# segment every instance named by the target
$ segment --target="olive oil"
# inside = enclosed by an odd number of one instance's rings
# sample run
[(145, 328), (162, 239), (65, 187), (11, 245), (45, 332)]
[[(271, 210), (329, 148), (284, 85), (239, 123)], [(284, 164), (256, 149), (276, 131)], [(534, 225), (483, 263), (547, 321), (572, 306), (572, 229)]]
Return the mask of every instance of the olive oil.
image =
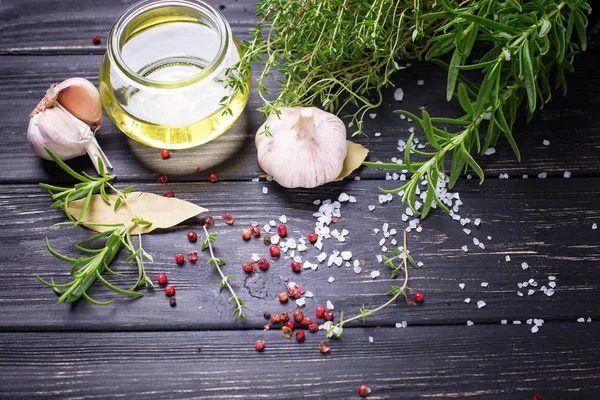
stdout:
[(105, 55), (100, 73), (100, 89), (103, 106), (111, 119), (120, 130), (133, 139), (151, 147), (169, 149), (183, 149), (203, 144), (221, 135), (233, 124), (243, 111), (248, 100), (249, 90), (234, 93), (225, 85), (227, 67), (239, 59), (239, 47), (231, 36), (228, 52), (224, 54), (224, 42), (214, 27), (200, 21), (183, 20), (174, 18), (172, 13), (162, 14), (166, 10), (161, 10), (162, 15), (154, 14), (137, 23), (118, 45), (119, 65), (115, 67), (114, 56)]

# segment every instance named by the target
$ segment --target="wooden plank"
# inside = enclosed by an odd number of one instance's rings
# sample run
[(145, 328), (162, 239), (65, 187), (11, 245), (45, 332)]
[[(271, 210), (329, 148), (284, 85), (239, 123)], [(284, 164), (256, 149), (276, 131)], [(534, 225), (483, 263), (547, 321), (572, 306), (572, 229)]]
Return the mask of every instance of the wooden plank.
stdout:
[[(501, 140), (494, 155), (479, 157), (482, 166), (490, 177), (509, 172), (513, 177), (525, 174), (536, 175), (544, 170), (551, 176), (561, 176), (566, 169), (579, 176), (599, 175), (600, 169), (597, 153), (600, 148), (600, 121), (594, 112), (600, 105), (600, 78), (596, 72), (596, 50), (581, 55), (577, 65), (577, 72), (569, 77), (570, 87), (567, 97), (556, 96), (556, 100), (540, 111), (530, 124), (519, 123), (515, 129), (515, 136), (521, 150), (523, 161), (519, 164), (505, 141)], [(102, 56), (89, 56), (37, 56), (3, 57), (0, 66), (0, 107), (5, 111), (2, 131), (4, 156), (0, 161), (0, 167), (3, 171), (0, 182), (18, 182), (35, 183), (52, 179), (63, 180), (67, 177), (50, 162), (41, 161), (31, 152), (26, 139), (28, 116), (50, 85), (71, 76), (82, 76), (96, 83)], [(256, 110), (261, 104), (259, 98), (253, 92), (244, 118), (236, 128), (225, 135), (218, 142), (185, 151), (174, 151), (170, 160), (160, 159), (159, 150), (148, 148), (129, 140), (117, 130), (108, 117), (98, 134), (99, 141), (115, 166), (115, 171), (121, 179), (152, 182), (159, 173), (167, 173), (177, 180), (188, 181), (206, 181), (209, 172), (216, 171), (222, 179), (249, 180), (262, 172), (257, 162), (253, 137), (263, 118)], [(434, 65), (423, 65), (402, 71), (397, 82), (406, 92), (406, 100), (400, 104), (393, 100), (393, 87), (385, 92), (386, 100), (373, 121), (368, 117), (365, 126), (370, 138), (361, 137), (354, 140), (368, 146), (371, 152), (368, 159), (386, 161), (403, 155), (397, 150), (397, 140), (409, 138), (408, 129), (414, 125), (400, 119), (393, 111), (401, 107), (416, 113), (420, 106), (426, 106), (432, 114), (448, 116), (458, 115), (456, 105), (446, 102), (438, 88), (444, 86), (445, 74)], [(86, 169), (91, 172), (91, 163), (84, 156), (70, 162), (76, 170)], [(385, 173), (371, 169), (363, 169), (359, 175), (364, 178), (382, 178)], [(216, 154), (235, 154), (218, 166), (210, 167)], [(416, 87), (416, 80), (426, 78), (425, 87)], [(199, 165), (206, 170), (195, 174), (194, 167)], [(542, 145), (544, 139), (550, 140), (550, 146)], [(377, 132), (383, 133), (380, 137), (373, 136)]]
[[(534, 336), (527, 325), (477, 325), (473, 326), (348, 329), (342, 339), (329, 341), (332, 348), (330, 355), (319, 354), (318, 345), (324, 334), (309, 334), (303, 344), (282, 338), (278, 332), (245, 331), (93, 333), (0, 333), (0, 396), (11, 399), (115, 397), (231, 399), (286, 398), (291, 396), (306, 398), (357, 398), (357, 388), (366, 383), (372, 390), (369, 399), (464, 398), (531, 398), (537, 393), (546, 399), (595, 399), (600, 388), (600, 364), (596, 356), (600, 335), (598, 323), (545, 323)], [(266, 340), (265, 352), (255, 352), (253, 344), (258, 339)]]
[[(56, 305), (56, 295), (35, 278), (36, 274), (62, 283), (68, 279), (68, 265), (55, 260), (45, 249), (44, 236), (60, 252), (74, 254), (73, 244), (89, 235), (85, 228), (51, 227), (65, 219), (60, 210), (49, 210), (49, 198), (41, 189), (31, 185), (0, 185), (0, 211), (4, 216), (0, 235), (3, 251), (0, 267), (6, 279), (0, 280), (0, 312), (3, 317), (0, 330), (73, 330), (256, 329), (264, 326), (263, 311), (296, 310), (295, 305), (281, 306), (275, 296), (284, 289), (286, 276), (314, 294), (304, 309), (311, 315), (316, 306), (330, 300), (336, 305), (336, 315), (354, 316), (362, 305), (380, 305), (389, 298), (385, 293), (399, 282), (387, 280), (389, 270), (377, 262), (382, 234), (372, 231), (386, 223), (401, 232), (408, 225), (400, 220), (404, 208), (397, 199), (381, 207), (377, 200), (377, 185), (390, 187), (393, 182), (355, 181), (311, 190), (283, 190), (274, 184), (245, 182), (192, 183), (140, 185), (140, 189), (158, 193), (173, 189), (178, 197), (207, 207), (217, 220), (213, 231), (219, 233), (215, 251), (227, 260), (226, 273), (237, 275), (234, 286), (249, 306), (246, 321), (232, 320), (228, 293), (217, 293), (218, 277), (215, 271), (204, 264), (208, 257), (201, 253), (198, 265), (177, 266), (173, 260), (176, 253), (187, 253), (199, 247), (188, 242), (184, 232), (191, 228), (198, 229), (198, 220), (190, 220), (179, 227), (145, 236), (144, 247), (155, 257), (155, 263), (147, 266), (150, 276), (166, 271), (177, 290), (178, 306), (172, 310), (160, 288), (144, 291), (144, 298), (134, 300), (119, 297), (113, 305), (101, 308), (85, 302), (75, 305)], [(579, 317), (600, 318), (599, 230), (591, 230), (591, 224), (598, 221), (600, 180), (591, 178), (569, 179), (491, 180), (482, 189), (474, 180), (461, 182), (462, 216), (483, 221), (479, 227), (468, 225), (473, 231), (470, 236), (462, 232), (463, 225), (440, 212), (434, 212), (423, 224), (423, 233), (409, 233), (409, 245), (417, 261), (423, 261), (424, 267), (410, 271), (410, 288), (425, 292), (426, 300), (422, 305), (396, 304), (367, 320), (367, 326), (392, 326), (403, 319), (412, 324), (464, 324), (467, 320), (490, 323), (519, 319), (573, 320)], [(326, 242), (323, 251), (351, 250), (354, 258), (367, 261), (360, 274), (355, 274), (351, 268), (320, 265), (316, 271), (305, 270), (298, 275), (292, 274), (287, 259), (272, 260), (271, 270), (246, 277), (240, 266), (255, 253), (268, 257), (267, 248), (258, 238), (247, 243), (240, 238), (240, 230), (255, 221), (261, 226), (285, 213), (290, 237), (298, 239), (314, 229), (315, 199), (335, 199), (343, 191), (358, 198), (356, 204), (343, 204), (342, 216), (334, 226), (339, 230), (346, 229), (350, 232), (346, 243)], [(114, 281), (129, 286), (134, 279), (131, 265), (124, 264), (125, 253), (114, 268), (127, 276)], [(536, 294), (519, 297), (517, 284), (531, 279), (538, 282)], [(549, 276), (556, 276), (556, 294), (549, 298), (538, 289), (549, 284)], [(111, 293), (100, 286), (89, 293), (101, 300), (111, 299)], [(225, 225), (221, 217), (227, 211), (236, 218), (234, 227)], [(312, 246), (303, 258), (313, 261), (320, 252)], [(478, 238), (488, 246), (482, 251), (472, 244), (473, 236)], [(376, 269), (382, 273), (378, 279), (372, 279), (369, 274)], [(488, 305), (479, 309), (475, 303), (484, 300)], [(521, 262), (527, 262), (531, 268), (522, 270)], [(378, 207), (371, 213), (366, 207), (372, 204)], [(271, 190), (266, 196), (261, 193), (264, 186)], [(470, 249), (467, 254), (460, 249), (463, 244)], [(467, 284), (464, 290), (458, 289), (461, 282)], [(470, 304), (463, 303), (466, 297), (473, 299)], [(481, 282), (489, 282), (488, 288), (481, 287)], [(336, 282), (327, 282), (332, 275)]]
[[(0, 54), (103, 54), (112, 23), (136, 0), (105, 0), (100, 3), (87, 1), (65, 1), (42, 2), (35, 0), (3, 1), (0, 6)], [(229, 22), (235, 35), (242, 39), (246, 39), (257, 21), (254, 15), (253, 1), (222, 0), (218, 1), (210, 0), (209, 3), (216, 7), (225, 6), (221, 11)], [(100, 35), (102, 42), (100, 46), (93, 45), (92, 40), (93, 35)]]

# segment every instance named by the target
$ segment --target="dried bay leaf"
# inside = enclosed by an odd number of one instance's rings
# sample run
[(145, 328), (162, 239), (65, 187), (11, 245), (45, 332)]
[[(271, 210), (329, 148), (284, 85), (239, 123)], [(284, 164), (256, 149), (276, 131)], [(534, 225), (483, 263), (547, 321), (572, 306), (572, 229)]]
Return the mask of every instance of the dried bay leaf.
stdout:
[[(121, 223), (127, 225), (136, 216), (152, 223), (151, 225), (141, 227), (141, 234), (148, 233), (159, 228), (168, 228), (208, 210), (204, 208), (187, 201), (144, 192), (132, 192), (127, 195), (127, 201), (122, 203), (119, 209), (115, 212), (112, 205), (117, 199), (118, 195), (108, 195), (111, 205), (107, 205), (100, 195), (93, 195), (84, 217), (80, 222), (88, 228), (98, 232), (103, 232), (111, 229), (113, 227), (89, 225), (87, 224), (117, 224)], [(81, 199), (69, 203), (68, 212), (78, 221), (85, 199)], [(131, 234), (138, 234), (138, 228), (131, 230)]]
[(369, 151), (368, 149), (361, 145), (347, 140), (347, 154), (344, 160), (343, 167), (341, 172), (335, 181), (339, 181), (343, 179), (349, 175), (355, 170), (361, 166), (367, 155)]

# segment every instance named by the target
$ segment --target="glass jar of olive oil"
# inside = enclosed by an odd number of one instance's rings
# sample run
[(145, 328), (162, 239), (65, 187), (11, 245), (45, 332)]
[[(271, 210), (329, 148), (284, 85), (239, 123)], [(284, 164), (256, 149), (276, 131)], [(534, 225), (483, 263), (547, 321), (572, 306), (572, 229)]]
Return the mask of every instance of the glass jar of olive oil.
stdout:
[(241, 114), (248, 100), (251, 74), (246, 74), (247, 90), (237, 91), (227, 87), (228, 69), (240, 60), (240, 49), (228, 23), (220, 12), (202, 0), (144, 0), (127, 9), (117, 20), (111, 30), (100, 73), (100, 91), (104, 109), (118, 128), (131, 138), (152, 147), (168, 149), (183, 149), (203, 144), (217, 137), (227, 130)]

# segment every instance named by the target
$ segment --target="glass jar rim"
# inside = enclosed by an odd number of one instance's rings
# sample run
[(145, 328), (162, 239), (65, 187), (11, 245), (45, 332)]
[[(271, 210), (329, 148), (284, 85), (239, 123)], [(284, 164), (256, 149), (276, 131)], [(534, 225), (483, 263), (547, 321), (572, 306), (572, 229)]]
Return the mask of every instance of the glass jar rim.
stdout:
[[(211, 5), (201, 0), (143, 0), (134, 4), (122, 13), (112, 26), (108, 39), (107, 54), (112, 64), (128, 78), (139, 84), (156, 88), (169, 89), (182, 88), (200, 82), (214, 72), (224, 60), (227, 53), (231, 35), (231, 29), (223, 14)], [(163, 7), (176, 7), (189, 8), (197, 11), (206, 16), (214, 23), (220, 39), (219, 48), (215, 57), (210, 63), (197, 74), (179, 81), (169, 82), (161, 82), (147, 78), (133, 70), (126, 64), (121, 55), (121, 38), (127, 26), (139, 16), (148, 12)]]

